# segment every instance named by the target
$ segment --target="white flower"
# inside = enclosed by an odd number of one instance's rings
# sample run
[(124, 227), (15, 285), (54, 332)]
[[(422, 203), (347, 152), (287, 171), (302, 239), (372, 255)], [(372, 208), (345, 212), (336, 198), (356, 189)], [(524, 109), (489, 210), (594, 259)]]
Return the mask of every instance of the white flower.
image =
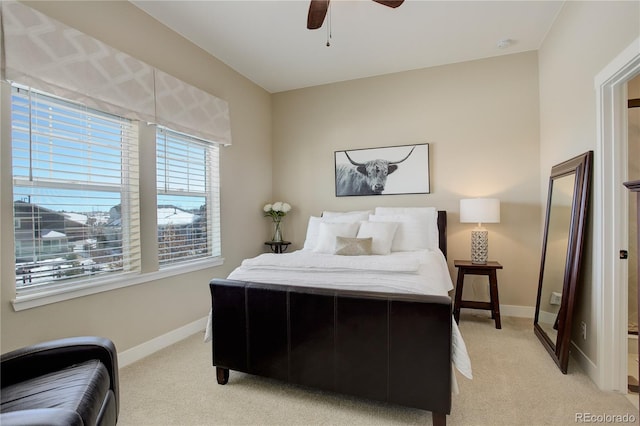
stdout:
[(268, 204), (264, 205), (263, 209), (265, 217), (271, 217), (275, 221), (280, 221), (282, 217), (286, 216), (287, 213), (292, 209), (291, 205), (285, 202), (277, 201), (272, 204)]

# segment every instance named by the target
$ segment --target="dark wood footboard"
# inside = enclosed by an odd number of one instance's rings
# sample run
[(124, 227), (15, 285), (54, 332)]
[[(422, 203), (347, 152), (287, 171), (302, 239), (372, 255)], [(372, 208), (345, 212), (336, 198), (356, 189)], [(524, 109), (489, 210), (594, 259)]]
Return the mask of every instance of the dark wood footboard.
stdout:
[(451, 335), (452, 331), (451, 298), (444, 296), (405, 295), (261, 284), (213, 278), (210, 284), (213, 313), (213, 364), (216, 368), (218, 384), (226, 384), (230, 369), (277, 379), (296, 384), (433, 411), (434, 424), (444, 424), (451, 408)]

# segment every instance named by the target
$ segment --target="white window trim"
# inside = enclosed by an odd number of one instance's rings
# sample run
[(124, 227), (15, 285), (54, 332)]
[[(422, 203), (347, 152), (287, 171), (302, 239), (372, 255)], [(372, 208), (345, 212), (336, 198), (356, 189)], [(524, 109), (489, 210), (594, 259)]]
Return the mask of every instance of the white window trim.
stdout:
[[(13, 308), (16, 312), (64, 301), (163, 279), (222, 266), (224, 262), (223, 256), (212, 256), (165, 267), (157, 271), (145, 272), (133, 272), (79, 281), (75, 283), (67, 282), (63, 285), (57, 286), (53, 285), (46, 288), (23, 289), (11, 302)], [(0, 82), (0, 102), (7, 111), (11, 111), (11, 88), (8, 83)], [(11, 169), (11, 148), (9, 148), (7, 158), (9, 162), (5, 172), (12, 178), (0, 180), (3, 193), (12, 194), (13, 181)], [(0, 126), (3, 130), (3, 136), (5, 136), (4, 129), (9, 129), (6, 134), (10, 142), (11, 128), (11, 113), (0, 115)], [(12, 221), (7, 221), (12, 228), (7, 228), (7, 233), (13, 237), (13, 202), (11, 208), (7, 210), (6, 214), (11, 216)], [(11, 267), (9, 272), (2, 273), (4, 279), (8, 277), (4, 274), (9, 274), (10, 281), (16, 282), (15, 268)], [(155, 144), (155, 130), (152, 137)], [(11, 260), (12, 265), (15, 260)], [(0, 262), (4, 262), (4, 258)]]
[(184, 274), (208, 269), (224, 265), (224, 258), (216, 257), (195, 260), (195, 261), (164, 268), (158, 271), (146, 273), (135, 273), (121, 274), (115, 277), (106, 277), (102, 279), (85, 280), (74, 284), (67, 283), (62, 287), (41, 288), (30, 291), (24, 291), (11, 302), (15, 311), (20, 311), (76, 298), (136, 285)]

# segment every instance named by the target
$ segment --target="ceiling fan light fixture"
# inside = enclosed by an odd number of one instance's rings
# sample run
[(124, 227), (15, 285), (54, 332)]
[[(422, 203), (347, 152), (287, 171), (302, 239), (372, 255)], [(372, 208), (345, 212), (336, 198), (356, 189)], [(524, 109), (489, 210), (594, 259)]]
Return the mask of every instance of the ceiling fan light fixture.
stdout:
[(329, 6), (330, 0), (311, 0), (308, 12), (307, 23), (307, 28), (311, 30), (317, 29), (321, 27), (326, 17)]
[[(330, 0), (310, 0), (310, 2), (307, 19), (307, 28), (311, 30), (317, 29), (322, 26), (326, 16), (330, 5)], [(394, 9), (400, 6), (405, 0), (373, 0), (374, 2)]]

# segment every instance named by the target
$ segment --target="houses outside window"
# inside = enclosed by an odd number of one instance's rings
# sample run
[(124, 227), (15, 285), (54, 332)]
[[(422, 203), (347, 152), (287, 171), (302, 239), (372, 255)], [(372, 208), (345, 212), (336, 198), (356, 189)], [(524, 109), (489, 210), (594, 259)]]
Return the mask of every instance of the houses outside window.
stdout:
[(157, 128), (156, 152), (158, 244), (159, 262), (161, 267), (213, 255), (220, 256), (219, 208), (218, 204), (219, 196), (218, 154), (219, 148), (203, 141), (162, 128)]

